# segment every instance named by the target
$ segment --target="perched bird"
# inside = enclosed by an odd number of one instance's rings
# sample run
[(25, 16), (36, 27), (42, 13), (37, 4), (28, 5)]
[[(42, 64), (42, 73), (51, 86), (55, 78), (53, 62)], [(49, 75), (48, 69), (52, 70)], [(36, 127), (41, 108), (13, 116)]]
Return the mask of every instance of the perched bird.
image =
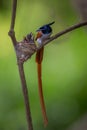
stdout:
[(44, 25), (37, 30), (36, 40), (35, 38), (36, 41), (37, 39), (38, 46), (41, 47), (37, 52), (36, 53), (36, 61), (37, 65), (38, 79), (38, 85), (39, 91), (40, 101), (43, 117), (44, 121), (44, 125), (46, 126), (48, 122), (46, 111), (44, 100), (42, 86), (42, 77), (41, 79), (42, 75), (42, 66), (41, 65), (43, 58), (44, 47), (42, 47), (41, 46), (46, 39), (50, 38), (50, 36), (52, 33), (52, 28), (50, 27), (53, 23), (54, 25), (54, 22), (51, 22), (51, 23)]
[(36, 38), (38, 45), (41, 45), (43, 41), (49, 38), (52, 33), (52, 28), (50, 27), (53, 23), (54, 25), (54, 22), (51, 22), (51, 23), (44, 25), (37, 30), (36, 29), (37, 33)]

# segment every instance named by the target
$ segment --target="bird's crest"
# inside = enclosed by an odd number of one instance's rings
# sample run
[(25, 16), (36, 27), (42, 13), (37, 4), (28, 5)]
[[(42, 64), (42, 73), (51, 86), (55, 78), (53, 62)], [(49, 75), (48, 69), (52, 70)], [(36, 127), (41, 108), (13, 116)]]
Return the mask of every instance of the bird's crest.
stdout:
[(55, 21), (52, 22), (46, 25), (50, 25), (49, 26), (55, 23)]
[(41, 31), (45, 30), (48, 26), (50, 28), (51, 25), (55, 23), (55, 21), (54, 21), (50, 23), (42, 26), (37, 30), (35, 31), (37, 32), (43, 30)]

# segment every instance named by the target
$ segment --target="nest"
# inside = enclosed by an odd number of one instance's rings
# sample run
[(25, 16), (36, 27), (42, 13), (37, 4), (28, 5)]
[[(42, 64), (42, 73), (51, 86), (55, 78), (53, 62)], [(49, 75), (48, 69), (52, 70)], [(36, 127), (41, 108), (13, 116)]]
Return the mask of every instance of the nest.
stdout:
[(19, 61), (23, 62), (27, 60), (37, 51), (37, 47), (35, 43), (33, 34), (31, 33), (29, 34), (25, 37), (24, 38), (22, 41), (17, 43), (16, 47), (15, 47), (18, 60), (21, 60)]

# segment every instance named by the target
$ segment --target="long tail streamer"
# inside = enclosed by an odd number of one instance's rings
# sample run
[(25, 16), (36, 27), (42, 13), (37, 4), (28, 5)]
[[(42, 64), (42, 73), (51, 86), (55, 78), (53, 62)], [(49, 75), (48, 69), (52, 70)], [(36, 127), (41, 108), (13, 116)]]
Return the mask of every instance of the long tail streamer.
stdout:
[(36, 54), (36, 61), (37, 65), (38, 79), (38, 85), (39, 91), (40, 101), (42, 112), (43, 117), (44, 121), (44, 122), (45, 127), (48, 123), (48, 121), (46, 111), (44, 100), (43, 92), (42, 85), (42, 63), (41, 65), (43, 58), (44, 47), (42, 47)]

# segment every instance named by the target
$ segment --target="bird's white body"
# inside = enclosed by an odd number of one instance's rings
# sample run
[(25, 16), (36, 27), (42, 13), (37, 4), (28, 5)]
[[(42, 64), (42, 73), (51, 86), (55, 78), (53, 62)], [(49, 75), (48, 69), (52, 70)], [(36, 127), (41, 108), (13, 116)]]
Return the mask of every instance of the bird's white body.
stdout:
[(51, 37), (49, 36), (53, 33), (48, 33), (50, 34), (42, 34), (42, 36), (38, 38), (37, 37), (37, 42), (39, 45), (40, 46), (41, 46), (43, 42), (49, 38)]

